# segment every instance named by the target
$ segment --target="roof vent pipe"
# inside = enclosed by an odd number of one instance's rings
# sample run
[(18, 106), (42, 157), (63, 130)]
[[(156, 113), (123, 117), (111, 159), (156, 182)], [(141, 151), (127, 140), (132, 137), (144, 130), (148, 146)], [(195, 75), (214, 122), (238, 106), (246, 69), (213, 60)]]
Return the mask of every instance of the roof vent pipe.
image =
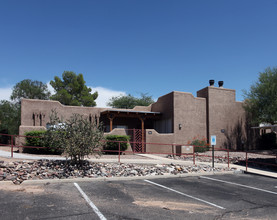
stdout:
[(209, 82), (210, 86), (214, 86), (214, 82), (216, 81), (213, 80), (209, 80)]
[(223, 87), (224, 82), (222, 81), (218, 81), (218, 85), (220, 88), (224, 88)]

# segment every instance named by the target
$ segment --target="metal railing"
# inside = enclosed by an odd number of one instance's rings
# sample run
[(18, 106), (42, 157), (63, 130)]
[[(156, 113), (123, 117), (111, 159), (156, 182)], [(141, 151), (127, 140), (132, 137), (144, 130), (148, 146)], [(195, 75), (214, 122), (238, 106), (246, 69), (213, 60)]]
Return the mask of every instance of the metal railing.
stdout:
[[(215, 154), (213, 158), (210, 150), (205, 153), (201, 153), (195, 152), (195, 148), (207, 147), (192, 145), (192, 152), (188, 153), (184, 153), (180, 152), (176, 153), (176, 147), (181, 145), (183, 144), (159, 143), (138, 142), (130, 141), (126, 142), (122, 141), (117, 141), (103, 140), (103, 142), (111, 142), (118, 143), (118, 150), (107, 150), (101, 149), (100, 151), (107, 154), (111, 153), (116, 154), (118, 158), (118, 162), (120, 163), (122, 153), (127, 154), (148, 154), (169, 155), (173, 157), (179, 157), (184, 159), (188, 159), (192, 161), (193, 165), (195, 165), (197, 160), (201, 158), (208, 158), (208, 163), (215, 159), (221, 159), (221, 162), (227, 164), (229, 169), (232, 158), (231, 154), (241, 153), (241, 155), (245, 155), (243, 159), (238, 157), (236, 163), (242, 166), (245, 166), (245, 170), (247, 171), (249, 167), (253, 167), (266, 168), (270, 167), (277, 171), (277, 154), (265, 154), (260, 152), (240, 151), (231, 150), (229, 149), (215, 148)], [(7, 137), (8, 143), (0, 143), (0, 146), (10, 147), (11, 157), (12, 159), (13, 157), (14, 148), (28, 148), (47, 149), (47, 147), (33, 146), (28, 146), (17, 144), (16, 139), (23, 138), (43, 138), (41, 137), (17, 135), (0, 134), (0, 137)], [(121, 143), (126, 143), (132, 146), (136, 144), (149, 145), (158, 147), (160, 149), (156, 151), (148, 151), (146, 150), (143, 152), (136, 151), (136, 148), (134, 148), (130, 151), (121, 151)], [(224, 152), (225, 156), (217, 156), (216, 154), (220, 152)], [(262, 161), (260, 160), (273, 160), (273, 162), (269, 163)], [(165, 147), (172, 150), (164, 150)]]

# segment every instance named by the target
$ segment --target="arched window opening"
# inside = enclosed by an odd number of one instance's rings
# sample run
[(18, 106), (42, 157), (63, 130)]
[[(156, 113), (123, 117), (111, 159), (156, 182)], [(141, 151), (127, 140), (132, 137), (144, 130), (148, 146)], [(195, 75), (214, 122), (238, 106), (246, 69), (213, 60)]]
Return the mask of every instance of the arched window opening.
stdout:
[(33, 112), (33, 117), (32, 115), (33, 121), (33, 126), (35, 126), (35, 114)]
[(40, 126), (42, 126), (42, 115), (40, 113), (39, 117), (40, 121)]

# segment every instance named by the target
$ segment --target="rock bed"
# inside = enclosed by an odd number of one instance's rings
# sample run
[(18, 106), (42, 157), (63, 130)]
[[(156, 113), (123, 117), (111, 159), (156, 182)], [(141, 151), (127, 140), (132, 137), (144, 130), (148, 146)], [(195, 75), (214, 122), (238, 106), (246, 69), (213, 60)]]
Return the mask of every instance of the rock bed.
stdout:
[[(229, 155), (229, 162), (233, 164), (237, 164), (241, 162), (246, 160), (246, 156), (245, 152), (230, 152)], [(196, 153), (195, 156), (196, 161), (201, 162), (211, 162), (212, 160), (212, 151), (208, 151), (204, 153)], [(217, 163), (223, 163), (227, 164), (228, 163), (227, 152), (223, 151), (215, 151), (215, 155), (214, 162)], [(275, 157), (277, 156), (272, 153), (268, 155), (264, 154), (248, 153), (247, 158), (249, 159), (247, 160), (256, 159), (264, 159), (277, 158)], [(193, 159), (192, 155), (186, 156), (187, 155), (173, 157), (172, 155), (168, 155), (167, 158), (179, 160), (192, 161)]]
[[(212, 158), (211, 156), (195, 155), (195, 160), (199, 162), (212, 162)], [(188, 161), (193, 161), (193, 157), (191, 156), (177, 156), (173, 157), (172, 155), (168, 155), (167, 158), (172, 159)], [(230, 155), (229, 159), (229, 163), (234, 164), (235, 164), (241, 161), (245, 161), (245, 157), (231, 157)], [(219, 157), (217, 156), (215, 156), (214, 161), (216, 163), (220, 163), (227, 164), (228, 162), (228, 158), (224, 157), (217, 158)]]
[(173, 175), (189, 173), (210, 172), (220, 172), (234, 170), (229, 168), (221, 167), (213, 168), (208, 165), (202, 165), (186, 166), (174, 164), (162, 165), (121, 164), (117, 163), (96, 163), (85, 161), (82, 167), (78, 167), (77, 165), (72, 165), (70, 161), (52, 160), (38, 160), (36, 161), (24, 161), (8, 162), (0, 161), (0, 181), (11, 181), (15, 184), (20, 184), (26, 180), (55, 179), (85, 178), (112, 177), (131, 177), (140, 176)]

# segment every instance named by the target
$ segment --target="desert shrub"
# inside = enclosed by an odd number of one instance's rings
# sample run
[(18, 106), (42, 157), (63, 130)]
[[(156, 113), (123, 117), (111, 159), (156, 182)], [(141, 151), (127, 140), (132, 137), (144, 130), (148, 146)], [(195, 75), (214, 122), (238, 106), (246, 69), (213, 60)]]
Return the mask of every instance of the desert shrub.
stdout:
[(277, 148), (276, 139), (276, 135), (273, 131), (272, 133), (268, 133), (262, 134), (263, 135), (259, 138), (258, 142), (259, 148), (261, 150), (266, 150), (275, 149)]
[(49, 127), (45, 135), (45, 139), (49, 146), (54, 146), (55, 150), (60, 150), (64, 153), (66, 157), (70, 157), (73, 163), (81, 165), (85, 157), (94, 154), (101, 154), (100, 148), (102, 150), (104, 134), (101, 124), (97, 124), (89, 121), (88, 117), (78, 114), (73, 114), (67, 121), (63, 121), (58, 117), (58, 113), (54, 110), (53, 110), (50, 116), (50, 120)]
[(205, 152), (209, 150), (209, 147), (206, 141), (207, 140), (201, 139), (202, 140), (198, 139), (194, 139), (191, 143), (190, 141), (190, 145), (193, 145), (194, 147), (194, 152)]
[[(119, 141), (120, 143), (120, 151), (124, 151), (127, 150), (128, 146), (128, 142), (130, 139), (130, 137), (126, 135), (108, 135), (105, 137), (106, 143), (103, 148), (104, 150), (111, 151), (117, 151), (118, 153), (119, 145)], [(108, 153), (114, 153), (116, 152), (107, 152)]]

